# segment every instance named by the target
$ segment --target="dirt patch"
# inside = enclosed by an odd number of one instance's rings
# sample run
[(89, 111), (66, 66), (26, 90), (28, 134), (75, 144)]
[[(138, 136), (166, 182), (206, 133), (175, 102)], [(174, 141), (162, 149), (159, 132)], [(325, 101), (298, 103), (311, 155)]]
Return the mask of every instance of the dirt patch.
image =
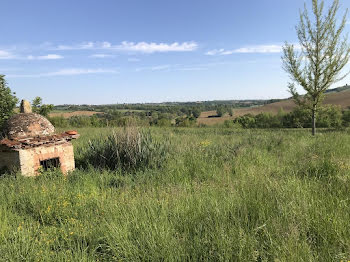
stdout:
[(61, 116), (65, 118), (69, 118), (75, 116), (92, 116), (98, 114), (104, 114), (103, 112), (85, 111), (76, 111), (72, 112), (54, 112), (49, 114), (50, 117), (57, 117)]

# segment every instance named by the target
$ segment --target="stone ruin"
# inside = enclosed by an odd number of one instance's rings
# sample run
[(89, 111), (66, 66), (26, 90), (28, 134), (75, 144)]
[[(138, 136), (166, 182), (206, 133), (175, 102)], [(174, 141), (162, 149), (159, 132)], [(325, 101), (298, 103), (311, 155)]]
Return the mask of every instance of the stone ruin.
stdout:
[(19, 170), (23, 176), (34, 176), (39, 174), (41, 170), (45, 170), (53, 168), (60, 168), (63, 174), (75, 169), (73, 146), (71, 140), (79, 138), (79, 134), (75, 131), (69, 131), (59, 134), (55, 134), (54, 126), (44, 117), (38, 114), (32, 112), (29, 101), (22, 100), (20, 108), (20, 113), (13, 116), (6, 122), (4, 132), (5, 138), (0, 141), (0, 169)]

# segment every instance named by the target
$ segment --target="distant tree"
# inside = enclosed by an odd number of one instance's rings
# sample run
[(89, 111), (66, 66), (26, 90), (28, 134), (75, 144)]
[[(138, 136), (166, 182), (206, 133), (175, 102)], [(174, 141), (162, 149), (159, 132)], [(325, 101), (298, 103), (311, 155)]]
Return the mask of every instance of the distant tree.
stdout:
[(54, 106), (51, 104), (42, 104), (42, 98), (40, 97), (35, 97), (33, 101), (32, 102), (32, 109), (34, 113), (37, 113), (46, 117), (48, 117), (49, 113), (52, 111)]
[(227, 111), (228, 111), (229, 114), (232, 118), (233, 114), (233, 110), (232, 107), (229, 107)]
[(14, 112), (14, 109), (18, 101), (17, 97), (15, 95), (8, 86), (4, 75), (0, 75), (0, 129), (2, 129), (5, 122)]
[(200, 116), (201, 112), (200, 108), (198, 107), (194, 107), (192, 110), (192, 115), (196, 118), (198, 118)]
[(42, 98), (40, 97), (35, 97), (32, 102), (32, 108), (33, 112), (38, 113), (39, 113), (40, 106), (42, 105)]
[[(341, 71), (348, 62), (350, 57), (350, 48), (347, 42), (347, 38), (342, 37), (346, 23), (347, 11), (338, 26), (336, 17), (339, 9), (339, 0), (335, 0), (327, 12), (323, 15), (324, 1), (312, 0), (312, 11), (315, 19), (310, 19), (306, 6), (304, 8), (304, 12), (300, 11), (300, 21), (296, 29), (301, 51), (297, 52), (292, 44), (286, 43), (283, 49), (283, 68), (290, 76), (292, 81), (289, 85), (289, 89), (296, 103), (310, 110), (312, 122), (312, 134), (316, 135), (316, 121), (317, 113), (324, 97), (324, 92), (334, 83), (344, 78), (346, 75), (340, 75)], [(300, 97), (296, 90), (295, 83), (301, 86), (306, 92), (305, 96)]]
[(226, 112), (226, 109), (222, 106), (218, 106), (216, 110), (217, 115), (218, 117), (222, 117)]

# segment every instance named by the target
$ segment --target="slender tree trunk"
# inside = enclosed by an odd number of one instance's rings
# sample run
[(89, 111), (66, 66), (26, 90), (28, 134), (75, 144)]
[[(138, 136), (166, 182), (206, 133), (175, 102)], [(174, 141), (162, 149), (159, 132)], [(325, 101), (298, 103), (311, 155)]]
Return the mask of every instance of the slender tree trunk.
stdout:
[(314, 105), (312, 109), (312, 135), (315, 136), (316, 134), (316, 105)]

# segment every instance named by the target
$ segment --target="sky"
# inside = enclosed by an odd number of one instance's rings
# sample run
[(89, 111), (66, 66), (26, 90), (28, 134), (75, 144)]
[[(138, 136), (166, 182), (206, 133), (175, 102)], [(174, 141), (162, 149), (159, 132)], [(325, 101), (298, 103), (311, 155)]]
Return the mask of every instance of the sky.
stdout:
[[(281, 47), (285, 41), (297, 43), (295, 28), (298, 22), (299, 9), (303, 8), (304, 0), (120, 0), (1, 0), (0, 31), (0, 73), (5, 75), (10, 87), (20, 99), (31, 100), (37, 96), (43, 97), (44, 103), (61, 104), (97, 104), (219, 100), (284, 98), (289, 96), (287, 90), (288, 76), (281, 67)], [(350, 0), (340, 0), (340, 16), (350, 7)], [(348, 77), (334, 87), (350, 82)], [(332, 0), (326, 0), (327, 7)], [(350, 23), (346, 27), (347, 32), (350, 28)], [(308, 6), (312, 0), (306, 0)]]

